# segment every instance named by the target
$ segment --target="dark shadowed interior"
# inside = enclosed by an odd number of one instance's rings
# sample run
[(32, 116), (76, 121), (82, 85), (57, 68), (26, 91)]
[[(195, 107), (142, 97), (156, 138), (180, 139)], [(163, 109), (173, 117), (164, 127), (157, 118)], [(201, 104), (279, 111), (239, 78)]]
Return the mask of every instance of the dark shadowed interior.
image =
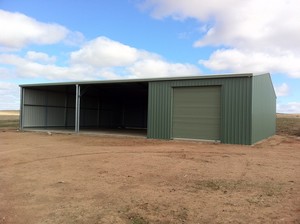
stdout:
[[(147, 129), (148, 93), (148, 82), (134, 82), (132, 83), (94, 84), (84, 84), (80, 85), (80, 130), (83, 131), (87, 130), (92, 131), (106, 131), (110, 133), (136, 133), (146, 135)], [(76, 87), (73, 85), (55, 85), (51, 86), (38, 86), (25, 89), (26, 93), (24, 99), (24, 117), (23, 128), (53, 130), (71, 130), (75, 128)]]

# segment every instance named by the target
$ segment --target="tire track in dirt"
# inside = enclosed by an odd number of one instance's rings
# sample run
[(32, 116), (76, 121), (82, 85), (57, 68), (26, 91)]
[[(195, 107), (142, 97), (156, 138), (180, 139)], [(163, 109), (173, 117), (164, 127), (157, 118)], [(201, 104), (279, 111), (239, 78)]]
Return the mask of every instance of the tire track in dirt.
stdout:
[[(142, 154), (140, 153), (147, 154), (164, 154), (167, 156), (169, 156), (170, 152), (172, 154), (181, 154), (184, 152), (176, 151), (155, 151), (151, 152), (139, 151), (135, 151), (127, 152), (121, 151), (113, 152), (109, 151), (106, 151), (102, 152), (88, 153), (84, 153), (65, 155), (53, 157), (49, 157), (41, 158), (35, 160), (20, 162), (9, 165), (10, 166), (6, 165), (0, 166), (0, 169), (7, 167), (9, 167), (21, 165), (28, 164), (36, 162), (51, 160), (66, 158), (74, 157), (87, 156), (93, 155), (110, 154)], [(229, 153), (213, 152), (192, 152), (190, 153), (201, 154), (205, 154), (222, 155), (226, 155)], [(231, 155), (247, 155), (244, 153), (231, 153)], [(189, 151), (185, 151), (186, 154)]]

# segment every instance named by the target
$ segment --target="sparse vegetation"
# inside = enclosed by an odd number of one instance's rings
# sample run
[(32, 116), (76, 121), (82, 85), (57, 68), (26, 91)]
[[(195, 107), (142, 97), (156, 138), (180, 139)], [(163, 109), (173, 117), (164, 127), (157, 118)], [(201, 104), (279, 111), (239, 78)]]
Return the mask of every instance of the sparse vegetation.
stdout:
[(0, 111), (0, 128), (9, 128), (15, 129), (19, 127), (19, 111)]
[(300, 115), (293, 115), (283, 114), (279, 114), (278, 113), (276, 122), (277, 126), (277, 134), (282, 135), (291, 135), (300, 136)]
[(217, 179), (213, 179), (211, 180), (201, 180), (196, 182), (194, 186), (195, 189), (204, 190), (211, 190), (215, 191), (219, 190), (224, 192), (231, 191), (236, 191), (247, 188), (252, 187), (253, 184), (252, 183), (248, 183), (244, 181), (238, 180), (231, 180), (233, 181), (227, 180)]
[(256, 189), (261, 192), (262, 195), (269, 196), (273, 196), (279, 194), (281, 190), (281, 185), (275, 184), (277, 185), (270, 183), (272, 182), (252, 182), (240, 180), (233, 180), (213, 179), (211, 180), (203, 180), (197, 181), (193, 187), (193, 188), (201, 190), (203, 190), (222, 191), (224, 193), (234, 192), (241, 191), (247, 191), (252, 189)]
[(133, 214), (129, 216), (130, 224), (148, 224), (149, 222), (147, 221), (142, 217), (136, 214)]
[(7, 121), (0, 120), (0, 128), (18, 128), (19, 126), (19, 120), (5, 120)]

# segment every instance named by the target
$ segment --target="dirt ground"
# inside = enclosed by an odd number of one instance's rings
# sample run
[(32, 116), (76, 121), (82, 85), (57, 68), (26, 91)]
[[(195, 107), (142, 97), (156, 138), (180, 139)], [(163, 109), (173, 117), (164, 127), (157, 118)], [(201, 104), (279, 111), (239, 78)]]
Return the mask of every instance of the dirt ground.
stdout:
[(148, 140), (143, 138), (38, 133), (1, 129), (0, 134), (0, 223), (121, 223), (134, 224), (159, 223), (300, 223), (300, 138), (296, 136), (275, 136), (254, 146), (227, 145), (201, 142)]

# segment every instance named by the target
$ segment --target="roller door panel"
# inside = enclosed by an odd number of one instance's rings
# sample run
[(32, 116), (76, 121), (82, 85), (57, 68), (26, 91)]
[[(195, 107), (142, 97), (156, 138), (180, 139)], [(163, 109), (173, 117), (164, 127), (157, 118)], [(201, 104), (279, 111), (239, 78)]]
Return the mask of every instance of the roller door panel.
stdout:
[(221, 106), (220, 97), (220, 87), (214, 87), (182, 87), (174, 88), (173, 97), (173, 138), (207, 139), (208, 140), (220, 140), (220, 104)]

